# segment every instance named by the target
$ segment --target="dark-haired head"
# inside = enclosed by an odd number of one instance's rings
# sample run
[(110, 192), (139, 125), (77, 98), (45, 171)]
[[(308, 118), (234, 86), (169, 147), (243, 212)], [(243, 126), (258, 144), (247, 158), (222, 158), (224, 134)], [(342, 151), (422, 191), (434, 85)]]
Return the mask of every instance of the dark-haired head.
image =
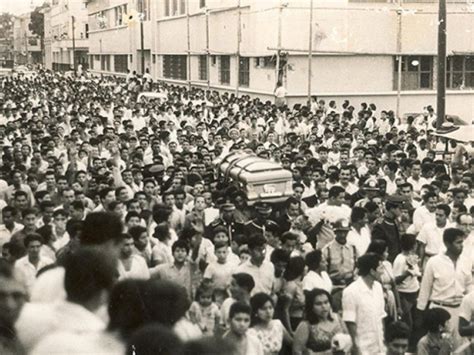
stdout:
[(302, 257), (299, 256), (295, 257), (291, 257), (286, 268), (283, 276), (286, 281), (292, 281), (302, 277), (306, 266), (305, 261)]
[(257, 293), (251, 298), (250, 303), (252, 311), (251, 321), (251, 325), (253, 326), (262, 322), (258, 315), (258, 312), (267, 305), (267, 302), (273, 309), (274, 307), (274, 302), (270, 295), (260, 292), (261, 293)]
[(153, 324), (149, 324), (137, 330), (130, 338), (127, 345), (126, 355), (171, 355), (182, 354), (182, 349), (183, 345), (181, 341), (172, 330), (160, 324), (155, 323)]
[(331, 295), (325, 290), (316, 288), (310, 291), (305, 294), (306, 297), (305, 302), (305, 312), (306, 320), (311, 324), (316, 324), (322, 320), (321, 317), (316, 314), (314, 308), (315, 302), (328, 303), (329, 309), (328, 320), (332, 320), (331, 312), (331, 308), (332, 300)]

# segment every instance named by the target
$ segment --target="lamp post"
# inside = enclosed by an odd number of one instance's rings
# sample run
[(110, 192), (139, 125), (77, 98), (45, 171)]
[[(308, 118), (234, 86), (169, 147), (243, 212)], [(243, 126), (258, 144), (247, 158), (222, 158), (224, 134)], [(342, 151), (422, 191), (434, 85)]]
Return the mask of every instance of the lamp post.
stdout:
[(311, 100), (312, 82), (311, 84), (312, 78), (312, 47), (313, 25), (313, 0), (311, 0), (310, 3), (310, 12), (309, 33), (309, 40), (308, 61), (308, 94), (307, 92), (308, 98), (308, 102), (307, 100), (308, 108), (311, 104)]

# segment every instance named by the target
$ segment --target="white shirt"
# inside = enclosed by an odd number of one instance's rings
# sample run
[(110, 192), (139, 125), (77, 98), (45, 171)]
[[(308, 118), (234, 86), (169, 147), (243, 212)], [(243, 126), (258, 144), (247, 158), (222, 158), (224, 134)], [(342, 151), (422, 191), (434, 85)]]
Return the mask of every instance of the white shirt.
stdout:
[(461, 297), (468, 292), (471, 284), (472, 278), (471, 270), (472, 266), (472, 261), (470, 265), (462, 258), (458, 259), (456, 264), (445, 254), (438, 254), (429, 259), (426, 265), (421, 284), (420, 291), (417, 303), (417, 308), (421, 310), (425, 309), (429, 301), (441, 302), (448, 304), (454, 304), (458, 303), (457, 299)]
[(41, 256), (39, 257), (39, 261), (36, 267), (30, 262), (27, 255), (15, 261), (15, 269), (23, 276), (28, 290), (31, 290), (36, 280), (36, 276), (38, 271), (44, 267), (53, 263), (51, 259)]
[(371, 241), (371, 234), (370, 230), (367, 226), (361, 227), (360, 234), (353, 226), (347, 235), (347, 243), (354, 246), (357, 252), (357, 255), (361, 256), (366, 252)]
[(443, 242), (443, 234), (444, 230), (451, 227), (451, 224), (448, 222), (445, 227), (439, 227), (434, 223), (424, 224), (421, 229), (416, 239), (425, 245), (425, 253), (431, 256), (447, 250)]
[(274, 267), (272, 263), (265, 260), (260, 267), (253, 264), (248, 260), (239, 266), (234, 273), (246, 273), (252, 276), (255, 282), (255, 286), (252, 291), (251, 295), (261, 292), (271, 295), (273, 287), (273, 282), (275, 278), (274, 273)]
[(459, 312), (459, 317), (463, 317), (466, 321), (471, 322), (474, 318), (474, 291), (473, 291), (464, 296), (463, 300), (462, 300)]
[(419, 179), (417, 180), (414, 179), (410, 176), (407, 180), (408, 183), (412, 184), (413, 188), (413, 191), (417, 193), (420, 193), (422, 186), (429, 183), (425, 178), (421, 177), (417, 178)]
[(332, 282), (327, 272), (323, 271), (320, 272), (320, 275), (315, 272), (311, 270), (304, 277), (302, 281), (303, 286), (303, 290), (310, 291), (316, 288), (325, 290), (329, 293), (331, 293), (333, 286)]
[(385, 354), (384, 346), (383, 327), (383, 320), (386, 316), (385, 309), (385, 304), (382, 286), (379, 282), (374, 282), (370, 289), (361, 276), (349, 285), (343, 292), (342, 304), (343, 310), (343, 321), (355, 323), (357, 327), (356, 332), (356, 341), (362, 354)]
[(95, 314), (80, 305), (66, 301), (55, 305), (53, 312), (56, 319), (57, 320), (53, 323), (43, 325), (44, 335), (31, 352), (32, 355), (53, 354), (69, 354), (74, 353), (79, 354), (79, 350), (82, 346), (82, 336), (89, 335), (99, 332), (105, 329), (105, 323)]
[(10, 241), (12, 235), (22, 230), (24, 227), (23, 225), (18, 223), (14, 222), (14, 226), (12, 231), (11, 232), (6, 228), (4, 224), (0, 225), (0, 249), (2, 248), (5, 243)]
[(433, 212), (429, 212), (425, 205), (419, 207), (414, 211), (413, 218), (413, 222), (415, 229), (416, 233), (420, 232), (421, 228), (426, 224), (431, 224), (435, 223), (435, 213)]
[(216, 261), (210, 263), (206, 268), (203, 277), (205, 279), (211, 279), (213, 283), (213, 287), (216, 289), (222, 289), (226, 290), (230, 284), (232, 277), (233, 272), (238, 265), (239, 264), (228, 260), (223, 264)]
[(128, 278), (135, 279), (150, 279), (150, 273), (147, 265), (145, 259), (141, 256), (133, 253), (130, 257), (131, 261), (131, 265), (130, 270), (126, 270), (123, 264), (122, 260), (119, 260), (118, 265), (119, 279), (124, 279)]
[[(407, 293), (417, 292), (419, 289), (419, 282), (417, 276), (407, 276), (402, 282), (397, 285), (397, 291)], [(398, 254), (393, 263), (393, 271), (394, 277), (402, 276), (409, 268), (407, 262), (407, 257), (403, 253)], [(419, 272), (418, 265), (414, 265), (413, 272)]]

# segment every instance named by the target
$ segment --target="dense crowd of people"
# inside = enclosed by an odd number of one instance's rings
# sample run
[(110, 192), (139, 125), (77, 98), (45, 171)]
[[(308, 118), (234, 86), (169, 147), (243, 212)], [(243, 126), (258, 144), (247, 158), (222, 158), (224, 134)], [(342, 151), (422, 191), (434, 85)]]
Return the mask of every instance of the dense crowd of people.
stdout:
[[(436, 115), (429, 105), (424, 114), (402, 121), (391, 112), (365, 103), (356, 108), (347, 100), (341, 103), (314, 98), (306, 105), (287, 106), (281, 84), (274, 102), (195, 88), (185, 88), (154, 81), (149, 74), (128, 73), (127, 77), (69, 77), (41, 69), (35, 77), (5, 77), (0, 79), (0, 248), (0, 354), (239, 354), (246, 355), (295, 354), (402, 354), (410, 352), (422, 355), (473, 354), (469, 338), (474, 335), (474, 308), (473, 273), (474, 159), (462, 153), (462, 144), (433, 135)], [(249, 204), (244, 181), (224, 181), (215, 162), (236, 150), (277, 163), (292, 173), (293, 196), (275, 204), (264, 199)], [(162, 93), (164, 98), (138, 98), (142, 92)]]

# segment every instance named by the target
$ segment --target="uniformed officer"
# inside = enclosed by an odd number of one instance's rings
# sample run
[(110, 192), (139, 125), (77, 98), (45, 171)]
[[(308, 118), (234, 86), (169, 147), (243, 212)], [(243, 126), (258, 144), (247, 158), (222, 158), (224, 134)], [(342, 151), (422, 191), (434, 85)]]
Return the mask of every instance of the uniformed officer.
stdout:
[(245, 224), (245, 230), (248, 235), (260, 234), (267, 238), (267, 230), (270, 229), (274, 230), (274, 229), (278, 228), (278, 224), (274, 221), (270, 219), (272, 211), (272, 206), (268, 203), (259, 201), (254, 204), (254, 206), (256, 213), (256, 217)]
[(220, 205), (220, 209), (219, 216), (213, 221), (209, 225), (206, 229), (206, 236), (212, 240), (214, 233), (215, 228), (219, 226), (225, 227), (228, 232), (229, 241), (231, 242), (235, 236), (240, 234), (244, 234), (245, 230), (245, 226), (241, 223), (236, 221), (234, 214), (235, 210), (235, 206), (232, 202), (227, 202)]

